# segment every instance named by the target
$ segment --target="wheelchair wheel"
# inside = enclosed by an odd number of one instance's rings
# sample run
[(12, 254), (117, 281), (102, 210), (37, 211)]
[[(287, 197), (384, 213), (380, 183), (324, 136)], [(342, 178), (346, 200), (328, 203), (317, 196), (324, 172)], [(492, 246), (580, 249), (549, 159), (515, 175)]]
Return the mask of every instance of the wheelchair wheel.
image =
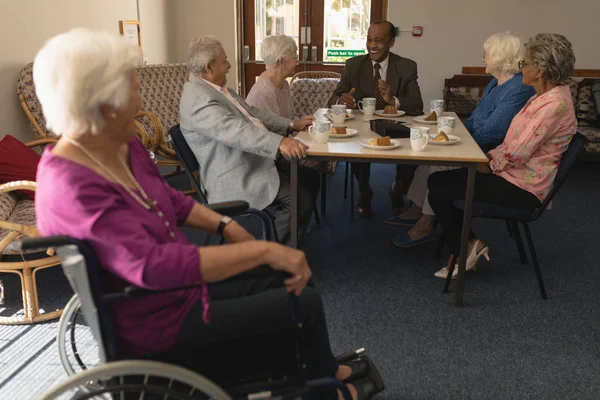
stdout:
[(108, 363), (76, 374), (47, 391), (39, 400), (69, 399), (74, 400), (100, 399), (104, 400), (115, 399), (169, 399), (178, 400), (199, 399), (232, 400), (230, 396), (219, 387), (204, 377), (189, 370), (169, 364), (151, 361), (139, 361), (134, 360)]
[(80, 310), (80, 302), (78, 297), (75, 293), (65, 307), (59, 322), (57, 340), (59, 356), (62, 365), (68, 376), (71, 376), (77, 373), (96, 366), (100, 363), (98, 352), (98, 347), (90, 329), (87, 325), (83, 316)]

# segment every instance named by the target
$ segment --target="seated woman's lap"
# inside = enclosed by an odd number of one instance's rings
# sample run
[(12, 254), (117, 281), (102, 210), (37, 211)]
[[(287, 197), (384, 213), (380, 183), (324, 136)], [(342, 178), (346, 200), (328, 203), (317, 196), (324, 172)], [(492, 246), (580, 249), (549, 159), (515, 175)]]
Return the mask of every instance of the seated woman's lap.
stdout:
[[(211, 300), (211, 323), (205, 326), (202, 317), (203, 309), (200, 301), (189, 310), (175, 346), (157, 359), (184, 366), (218, 381), (233, 372), (233, 376), (249, 374), (270, 366), (268, 360), (284, 360), (286, 364), (295, 363), (295, 343), (298, 336), (292, 321), (292, 311), (288, 293), (284, 287), (281, 274), (266, 267), (260, 267), (248, 275), (209, 285), (209, 293)], [(298, 298), (299, 315), (302, 322), (302, 341), (308, 375), (313, 377), (334, 376), (338, 366), (331, 352), (321, 297), (312, 287), (306, 287)], [(217, 364), (227, 366), (223, 370)]]
[[(484, 174), (476, 172), (473, 200), (511, 207), (538, 207), (540, 203), (536, 196), (529, 192), (514, 185), (505, 179), (492, 173), (488, 174)], [(457, 200), (465, 200), (468, 172), (467, 168), (461, 168), (452, 170), (436, 172), (430, 175), (428, 182), (428, 187), (430, 192), (429, 199), (452, 201)]]

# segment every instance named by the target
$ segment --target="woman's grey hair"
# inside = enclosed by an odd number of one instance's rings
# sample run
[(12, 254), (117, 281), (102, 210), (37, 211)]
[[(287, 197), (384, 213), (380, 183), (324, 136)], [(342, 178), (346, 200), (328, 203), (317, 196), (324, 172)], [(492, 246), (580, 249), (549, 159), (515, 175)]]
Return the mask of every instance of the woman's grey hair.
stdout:
[(270, 68), (276, 67), (279, 60), (286, 57), (296, 57), (297, 53), (297, 46), (293, 38), (285, 35), (268, 36), (261, 42), (260, 54), (267, 67)]
[(500, 72), (513, 75), (519, 71), (518, 64), (523, 58), (525, 51), (519, 36), (509, 31), (494, 34), (488, 38), (484, 44), (484, 49), (486, 52), (488, 58), (488, 62), (492, 68)]
[(33, 78), (37, 96), (41, 104), (47, 128), (57, 135), (67, 134), (77, 136), (90, 133), (97, 134), (102, 131), (105, 121), (101, 106), (108, 105), (116, 109), (124, 108), (130, 99), (132, 77), (136, 67), (141, 65), (142, 53), (139, 47), (128, 42), (121, 36), (85, 28), (78, 28), (55, 36), (46, 42), (35, 58), (33, 66)]
[(208, 36), (202, 36), (192, 41), (189, 48), (188, 65), (189, 70), (193, 73), (199, 74), (205, 71), (207, 67), (215, 61), (222, 46), (221, 42), (214, 36), (206, 35)]
[(544, 78), (559, 86), (568, 79), (574, 68), (576, 59), (571, 42), (564, 36), (560, 34), (550, 33), (540, 33), (529, 39), (525, 44), (525, 48), (529, 50), (532, 59), (532, 63), (540, 69), (544, 74)]

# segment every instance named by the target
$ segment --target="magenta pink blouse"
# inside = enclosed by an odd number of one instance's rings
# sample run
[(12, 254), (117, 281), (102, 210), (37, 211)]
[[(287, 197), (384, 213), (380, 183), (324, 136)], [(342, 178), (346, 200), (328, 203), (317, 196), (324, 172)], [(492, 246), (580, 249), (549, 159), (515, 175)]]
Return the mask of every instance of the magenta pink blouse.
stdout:
[(569, 86), (559, 86), (541, 95), (532, 97), (523, 108), (513, 119), (502, 144), (489, 152), (491, 156), (490, 167), (493, 172), (515, 185), (534, 194), (543, 203), (553, 184), (561, 159), (577, 129), (577, 124)]
[[(139, 140), (135, 139), (129, 143), (130, 157), (133, 173), (150, 198), (157, 202), (157, 207), (152, 211), (144, 208), (118, 184), (112, 183), (86, 167), (50, 153), (52, 146), (47, 147), (38, 166), (36, 199), (35, 204), (38, 228), (42, 235), (68, 235), (88, 242), (93, 248), (106, 272), (102, 279), (105, 291), (118, 290), (131, 284), (148, 289), (165, 289), (191, 284), (202, 280), (198, 247), (190, 243), (177, 227), (183, 223), (193, 208), (195, 201), (169, 186), (162, 178), (158, 169)], [(125, 356), (162, 352), (174, 345), (188, 310), (206, 294), (206, 286), (201, 288), (155, 295), (115, 303), (110, 306), (117, 336), (119, 349)]]

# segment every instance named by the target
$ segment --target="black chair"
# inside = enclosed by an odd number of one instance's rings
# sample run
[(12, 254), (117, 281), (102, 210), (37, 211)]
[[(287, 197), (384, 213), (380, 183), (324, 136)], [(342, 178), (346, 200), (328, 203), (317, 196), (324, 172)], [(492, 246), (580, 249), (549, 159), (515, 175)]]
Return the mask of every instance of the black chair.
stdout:
[[(512, 231), (519, 252), (521, 263), (527, 263), (527, 257), (521, 236), (518, 224), (520, 223), (523, 227), (532, 259), (542, 299), (547, 299), (547, 296), (541, 273), (537, 255), (529, 227), (529, 223), (536, 221), (543, 213), (550, 203), (583, 152), (586, 139), (582, 134), (576, 133), (573, 137), (569, 145), (567, 150), (563, 155), (557, 174), (550, 192), (540, 207), (536, 209), (528, 208), (509, 207), (481, 202), (473, 202), (472, 218), (483, 218), (505, 220), (509, 227), (509, 235)], [(452, 264), (445, 283), (444, 292), (447, 292), (451, 279), (454, 266), (454, 262)], [(464, 210), (464, 201), (457, 201), (454, 205)], [(440, 239), (440, 246), (443, 245), (443, 235)]]
[[(173, 398), (209, 398), (197, 394), (198, 390), (206, 394), (222, 392), (221, 388), (205, 378), (188, 370), (152, 360), (161, 359), (150, 354), (135, 361), (127, 361), (119, 354), (113, 324), (108, 305), (117, 302), (124, 302), (128, 299), (193, 288), (193, 285), (157, 291), (151, 291), (132, 286), (125, 287), (122, 291), (107, 293), (103, 291), (100, 278), (101, 266), (92, 249), (86, 243), (67, 236), (57, 236), (24, 240), (22, 244), (23, 249), (54, 247), (60, 256), (65, 274), (74, 290), (81, 300), (82, 311), (97, 341), (102, 365), (75, 375), (51, 391), (52, 395), (43, 397), (50, 399), (68, 390), (83, 390), (97, 394), (142, 393), (142, 397), (153, 394)], [(304, 367), (301, 351), (301, 328), (297, 299), (292, 293), (290, 299), (290, 329), (297, 333), (293, 346), (279, 353), (279, 357), (292, 354), (295, 360), (274, 371), (257, 370), (254, 377), (257, 381), (247, 379), (227, 382), (225, 392), (233, 398), (293, 399), (326, 388), (340, 389), (346, 400), (351, 400), (350, 393), (343, 383), (331, 378), (325, 378), (308, 381), (303, 376)], [(221, 364), (233, 365), (227, 361), (214, 355), (218, 353), (218, 346), (211, 346), (203, 355), (214, 369)], [(258, 346), (254, 350), (259, 357), (263, 347)], [(264, 365), (264, 360), (253, 357), (257, 364)], [(233, 372), (230, 368), (224, 370), (229, 377)], [(285, 328), (273, 333), (278, 337)], [(273, 340), (264, 344), (272, 347)], [(352, 353), (359, 357), (361, 351)], [(140, 376), (146, 377), (141, 382)], [(185, 384), (181, 389), (179, 383)]]
[[(169, 129), (169, 135), (171, 143), (176, 153), (177, 157), (184, 166), (185, 172), (191, 182), (193, 188), (198, 194), (201, 204), (207, 204), (207, 200), (206, 193), (202, 187), (201, 181), (199, 177), (199, 171), (200, 167), (199, 163), (184, 137), (181, 131), (179, 123)], [(313, 214), (318, 225), (322, 224), (315, 204)], [(321, 187), (326, 189), (324, 177), (321, 177)], [(274, 231), (275, 236), (277, 236), (275, 229)], [(277, 237), (275, 241), (279, 241)]]

